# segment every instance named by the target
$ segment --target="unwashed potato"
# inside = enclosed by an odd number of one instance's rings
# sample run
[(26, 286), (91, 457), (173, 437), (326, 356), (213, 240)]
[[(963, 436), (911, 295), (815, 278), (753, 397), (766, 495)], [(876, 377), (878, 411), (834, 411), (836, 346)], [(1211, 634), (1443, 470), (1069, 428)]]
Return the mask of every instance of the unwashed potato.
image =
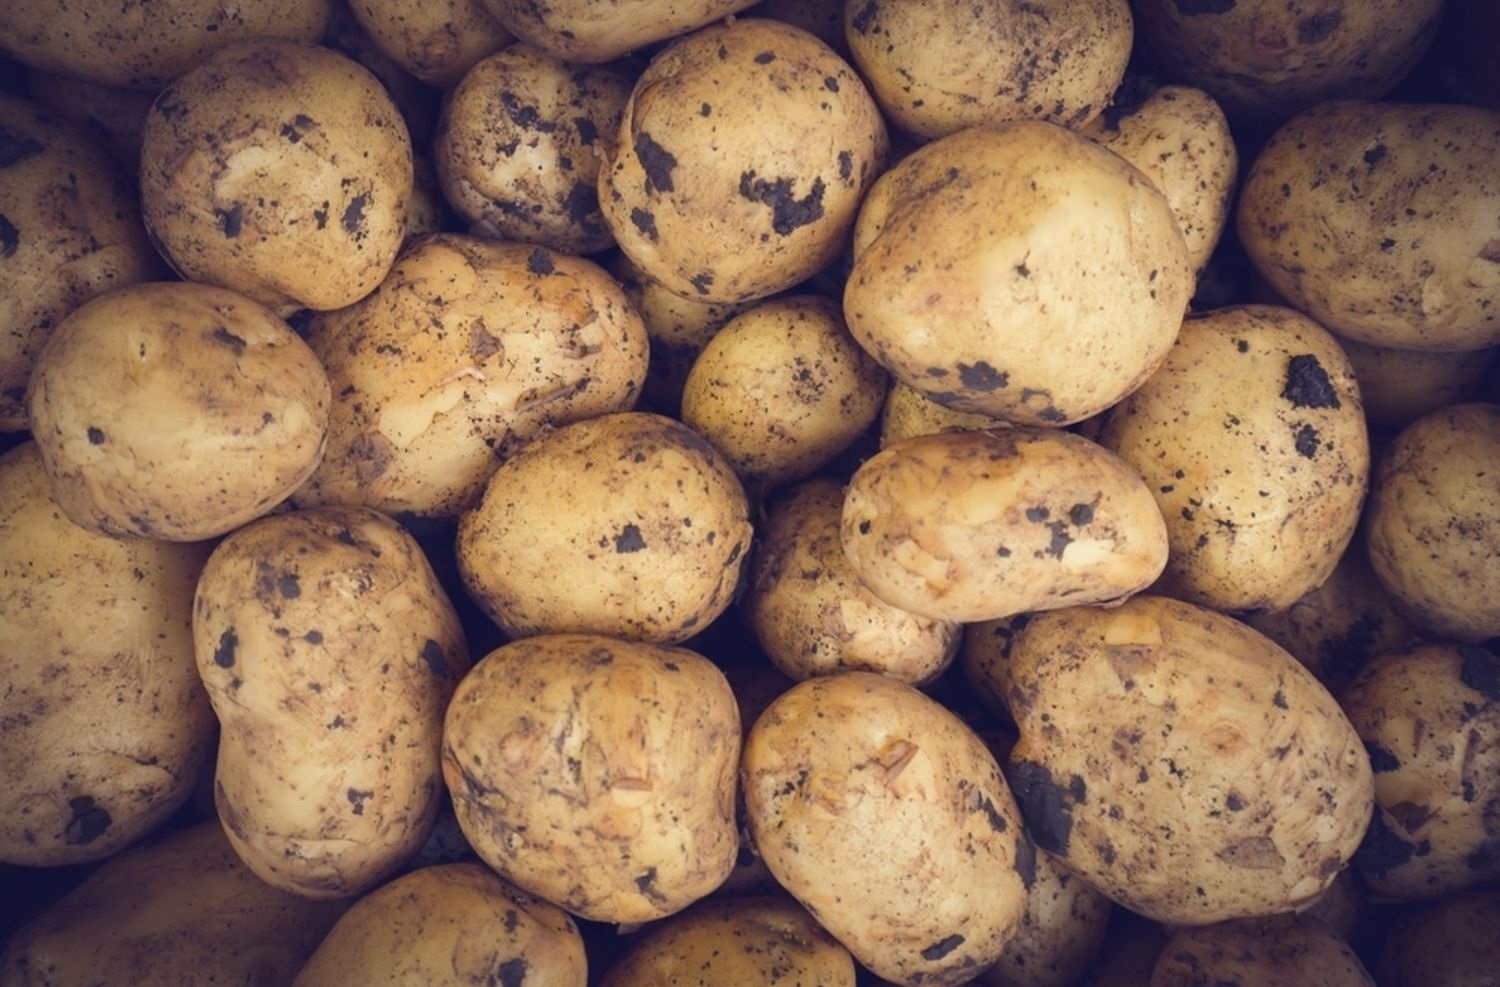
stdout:
[(574, 253), (595, 253), (611, 246), (614, 240), (600, 210), (597, 187), (601, 161), (612, 151), (634, 76), (623, 66), (583, 66), (566, 63), (527, 43), (515, 43), (483, 59), (467, 72), (447, 96), (433, 145), (434, 158), (445, 197), (478, 235), (532, 242)]
[(1496, 969), (1500, 969), (1500, 938), (1493, 933), (1500, 924), (1500, 887), (1455, 894), (1406, 913), (1383, 942), (1372, 965), (1381, 987), (1428, 987), (1437, 983), (1449, 987), (1493, 987)]
[(172, 81), (156, 98), (144, 128), (140, 177), (143, 216), (162, 254), (183, 277), (232, 288), (286, 315), (304, 307), (323, 311), (353, 304), (376, 287), (392, 265), (403, 239), (413, 176), (411, 139), (399, 111), (376, 78), (355, 61), (329, 48), (260, 38), (224, 47)]
[(977, 4), (958, 0), (932, 0), (922, 3), (879, 3), (872, 0), (847, 0), (844, 6), (845, 33), (852, 56), (893, 125), (924, 139), (943, 136), (971, 126), (1018, 119), (1037, 119), (1077, 128), (1103, 112), (1124, 74), (1133, 43), (1133, 22), (1128, 0), (1083, 0), (1046, 6), (1021, 0)]
[(649, 44), (682, 35), (748, 7), (755, 0), (634, 0), (628, 3), (599, 4), (593, 0), (552, 0), (544, 5), (527, 0), (481, 0), (493, 16), (515, 36), (565, 61), (592, 63), (610, 61)]
[(1333, 930), (1316, 921), (1300, 917), (1281, 916), (1266, 918), (1237, 920), (1210, 926), (1180, 930), (1167, 941), (1151, 975), (1150, 987), (1198, 987), (1209, 984), (1219, 987), (1284, 987), (1289, 984), (1316, 984), (1322, 987), (1377, 987), (1374, 981), (1350, 945)]
[(333, 6), (333, 14), (322, 44), (356, 61), (374, 75), (398, 109), (406, 124), (414, 149), (428, 149), (439, 116), (442, 92), (420, 81), (382, 50), (351, 12), (347, 0), (339, 0)]
[(34, 102), (0, 93), (0, 433), (26, 430), (25, 391), (38, 354), (53, 329), (78, 305), (111, 288), (155, 279), (163, 273), (161, 263), (145, 234), (136, 198), (126, 173), (78, 126), (69, 124)]
[(899, 379), (947, 406), (1022, 423), (1058, 426), (1079, 421), (1107, 408), (1142, 383), (1164, 358), (1177, 333), (1195, 281), (1183, 235), (1166, 199), (1137, 168), (1087, 138), (1048, 122), (1022, 121), (968, 128), (919, 148), (882, 174), (861, 204), (853, 244), (853, 267), (842, 293), (850, 333)]
[(500, 50), (514, 40), (489, 14), (481, 0), (445, 0), (435, 3), (422, 0), (348, 0), (348, 9), (378, 47), (417, 79), (437, 89), (446, 89), (456, 82), (480, 60)]
[(1410, 349), (1475, 350), (1500, 344), (1500, 310), (1493, 302), (1500, 290), (1500, 171), (1500, 111), (1456, 104), (1376, 102), (1365, 99), (1323, 103), (1298, 115), (1281, 127), (1256, 156), (1243, 185), (1236, 215), (1239, 237), (1256, 269), (1282, 297), (1338, 335), (1371, 345)]
[(1419, 628), (1431, 636), (1464, 642), (1480, 642), (1500, 634), (1500, 488), (1494, 480), (1500, 473), (1500, 404), (1466, 403), (1431, 412), (1402, 430), (1380, 458), (1372, 478), (1366, 533), (1369, 556), (1378, 578)]
[(934, 401), (912, 386), (896, 380), (888, 389), (881, 413), (879, 443), (882, 448), (910, 437), (946, 431), (1005, 427), (1008, 423), (986, 415), (956, 410)]
[(587, 960), (582, 937), (574, 920), (559, 908), (511, 886), (481, 863), (463, 862), (419, 868), (392, 880), (359, 899), (336, 923), (292, 981), (293, 987), (341, 987), (353, 983), (375, 987), (419, 984), (434, 987), (487, 984), (504, 987), (587, 987)]
[(218, 49), (243, 39), (267, 37), (310, 43), (319, 40), (331, 17), (332, 0), (259, 0), (252, 4), (226, 4), (219, 0), (161, 0), (125, 5), (109, 0), (72, 0), (64, 4), (8, 3), (0, 8), (0, 47), (25, 65), (103, 85), (156, 91)]
[(998, 961), (978, 974), (972, 983), (986, 987), (1073, 987), (1093, 963), (1102, 945), (1113, 903), (1046, 853), (1037, 855), (1035, 881), (1028, 894), (1026, 910), (1018, 931), (1007, 943)]
[(83, 303), (54, 329), (34, 368), (26, 398), (30, 424), (59, 506), (79, 525), (108, 534), (194, 542), (223, 534), (278, 507), (311, 474), (323, 455), (331, 397), (327, 375), (314, 353), (289, 325), (265, 307), (230, 290), (191, 282), (148, 282), (116, 289)]
[(442, 783), (439, 760), (444, 709), (469, 660), (466, 642), (453, 607), (413, 537), (389, 518), (365, 508), (324, 508), (280, 513), (240, 528), (217, 544), (198, 583), (194, 602), (193, 635), (198, 669), (222, 728), (213, 790), (215, 806), (237, 854), (266, 883), (312, 898), (350, 897), (368, 891), (392, 875), (421, 849), (437, 818)]
[(481, 859), (512, 883), (585, 919), (619, 923), (641, 922), (676, 913), (715, 890), (730, 875), (738, 850), (735, 810), (735, 773), (739, 762), (741, 730), (735, 698), (724, 675), (707, 658), (685, 649), (587, 634), (540, 635), (511, 642), (485, 656), (459, 686), (445, 717), (442, 771), (462, 829)]
[(212, 749), (216, 725), (193, 662), (190, 600), (209, 546), (110, 537), (74, 525), (53, 502), (39, 450), (29, 441), (0, 456), (0, 656), (0, 696), (0, 773), (8, 780), (0, 793), (0, 860), (27, 866), (53, 866), (102, 860), (155, 830), (187, 802)]
[(101, 864), (81, 884), (13, 934), (0, 954), (0, 987), (79, 987), (124, 983), (186, 987), (287, 984), (343, 912), (344, 902), (314, 901), (265, 884), (237, 857), (218, 822), (211, 820), (169, 834), (157, 841), (124, 851)]
[(1150, 492), (1136, 473), (1116, 456), (1093, 442), (1060, 430), (1019, 426), (989, 430), (948, 432), (915, 437), (885, 448), (856, 469), (846, 491), (841, 523), (844, 548), (857, 576), (875, 595), (893, 606), (935, 619), (978, 622), (1041, 609), (1120, 600), (1151, 585), (1167, 563), (1167, 530)]
[(1478, 399), (1486, 374), (1500, 363), (1500, 346), (1478, 351), (1416, 350), (1374, 346), (1349, 339), (1339, 339), (1340, 345), (1348, 357), (1358, 383), (1367, 422), (1374, 428), (1402, 429), (1424, 415), (1448, 406)]
[(1331, 695), (1295, 659), (1250, 628), (1224, 615), (1162, 596), (1137, 596), (1113, 609), (1076, 607), (1032, 615), (1012, 644), (1007, 702), (1021, 733), (1006, 772), (1036, 844), (1119, 904), (1157, 921), (1193, 926), (1291, 911), (1316, 899), (1351, 860), (1367, 827), (1374, 801), (1371, 765), (1360, 738)]
[(1500, 657), (1477, 645), (1423, 644), (1382, 654), (1370, 662), (1340, 696), (1341, 705), (1364, 742), (1374, 769), (1376, 812), (1355, 863), (1371, 893), (1385, 900), (1429, 900), (1500, 882)]
[(1171, 550), (1159, 591), (1205, 606), (1233, 612), (1282, 609), (1326, 580), (1354, 536), (1368, 481), (1371, 451), (1358, 388), (1351, 366), (1335, 339), (1318, 324), (1289, 308), (1236, 305), (1187, 318), (1166, 360), (1147, 382), (1104, 415), (1096, 440), (1135, 469), (1152, 492), (1165, 519)]
[(333, 503), (362, 504), (390, 513), (451, 518), (474, 506), (500, 460), (556, 425), (632, 407), (645, 375), (648, 355), (644, 324), (619, 286), (596, 264), (535, 245), (499, 242), (455, 234), (435, 234), (411, 240), (379, 288), (353, 306), (314, 315), (307, 322), (306, 339), (328, 373), (333, 396), (326, 451), (317, 470), (293, 498), (299, 506)]
[(833, 263), (842, 251), (862, 197), (885, 162), (889, 141), (878, 106), (855, 70), (813, 34), (767, 18), (745, 18), (705, 28), (681, 38), (660, 52), (637, 79), (622, 119), (618, 140), (600, 168), (599, 201), (618, 245), (644, 273), (675, 293), (712, 302), (737, 302), (763, 298), (795, 286)]

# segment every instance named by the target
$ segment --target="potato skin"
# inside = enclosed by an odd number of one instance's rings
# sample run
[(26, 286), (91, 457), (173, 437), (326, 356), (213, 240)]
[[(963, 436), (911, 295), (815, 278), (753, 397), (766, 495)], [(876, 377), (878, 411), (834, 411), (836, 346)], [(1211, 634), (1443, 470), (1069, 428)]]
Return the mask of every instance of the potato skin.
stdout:
[(417, 79), (439, 90), (448, 89), (478, 62), (508, 45), (515, 39), (489, 15), (481, 0), (444, 0), (438, 4), (421, 0), (352, 0), (348, 5), (349, 12), (379, 49)]
[(1266, 987), (1295, 983), (1318, 984), (1327, 987), (1377, 987), (1351, 946), (1333, 930), (1316, 921), (1293, 915), (1249, 920), (1239, 920), (1208, 926), (1178, 930), (1167, 942), (1152, 972), (1149, 987), (1198, 987), (1209, 982), (1219, 987)]
[(0, 773), (8, 780), (0, 794), (0, 861), (34, 867), (90, 863), (108, 857), (163, 825), (187, 801), (212, 750), (216, 724), (193, 660), (190, 601), (210, 545), (108, 537), (74, 525), (53, 502), (39, 449), (29, 441), (0, 456), (0, 655), (0, 694), (5, 697), (0, 723)]
[(741, 730), (735, 699), (725, 676), (704, 657), (686, 649), (585, 634), (547, 634), (512, 641), (484, 657), (460, 685), (447, 712), (443, 740), (443, 773), (461, 828), (479, 856), (509, 881), (584, 918), (605, 922), (642, 922), (672, 914), (711, 893), (730, 875), (739, 848), (735, 820), (735, 772), (739, 761)]
[(935, 619), (978, 622), (1041, 609), (1118, 600), (1151, 585), (1167, 562), (1166, 529), (1150, 493), (1137, 475), (1113, 454), (1086, 439), (1058, 430), (1019, 426), (992, 430), (949, 432), (916, 437), (886, 447), (855, 470), (846, 491), (841, 523), (844, 548), (856, 574), (876, 596), (894, 606)]
[(1500, 922), (1500, 887), (1459, 893), (1411, 910), (1392, 929), (1372, 965), (1381, 987), (1425, 987), (1438, 983), (1449, 987), (1486, 987), (1494, 982), (1494, 971), (1500, 967), (1500, 939), (1493, 934)]
[(222, 727), (213, 800), (235, 849), (262, 880), (310, 898), (350, 897), (375, 887), (413, 857), (427, 838), (439, 811), (442, 718), (447, 701), (470, 661), (456, 613), (414, 538), (387, 516), (362, 508), (319, 508), (275, 514), (239, 529), (217, 545), (199, 581), (194, 602), (193, 634), (198, 668)]
[(489, 12), (517, 37), (565, 61), (588, 63), (606, 62), (625, 55), (642, 46), (682, 35), (749, 7), (755, 0), (636, 0), (630, 3), (601, 5), (593, 0), (552, 0), (545, 4), (516, 0), (482, 0)]
[(1028, 894), (1026, 911), (1017, 933), (1008, 941), (998, 961), (978, 974), (973, 982), (984, 987), (1074, 987), (1095, 959), (1102, 943), (1113, 907), (1111, 901), (1046, 853), (1036, 855), (1036, 879)]

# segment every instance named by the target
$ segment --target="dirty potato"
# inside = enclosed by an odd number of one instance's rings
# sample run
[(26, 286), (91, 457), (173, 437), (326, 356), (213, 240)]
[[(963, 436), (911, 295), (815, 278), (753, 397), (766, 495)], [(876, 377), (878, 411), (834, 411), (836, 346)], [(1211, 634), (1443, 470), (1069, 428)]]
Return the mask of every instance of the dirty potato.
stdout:
[(515, 36), (565, 61), (588, 63), (608, 62), (644, 46), (685, 34), (749, 7), (755, 0), (634, 0), (628, 3), (599, 4), (593, 0), (552, 0), (544, 5), (527, 0), (481, 0), (490, 13)]
[(910, 437), (945, 431), (1006, 427), (1007, 423), (987, 415), (960, 411), (939, 404), (908, 384), (896, 380), (888, 389), (881, 413), (879, 443), (882, 448)]
[(515, 39), (491, 17), (481, 0), (445, 0), (435, 3), (422, 0), (348, 0), (348, 10), (380, 50), (416, 78), (437, 89), (448, 89), (482, 59), (502, 49)]
[(1046, 853), (1037, 855), (1035, 881), (1028, 895), (1026, 910), (1017, 933), (1008, 941), (998, 961), (978, 974), (973, 982), (980, 987), (1074, 987), (1099, 953), (1113, 907), (1111, 901)]
[(1375, 346), (1340, 337), (1339, 343), (1347, 356), (1357, 379), (1367, 422), (1373, 428), (1402, 429), (1424, 415), (1454, 404), (1477, 400), (1487, 374), (1500, 363), (1500, 345), (1477, 351), (1417, 350)]
[(1206, 984), (1258, 987), (1296, 983), (1318, 984), (1324, 987), (1376, 987), (1376, 983), (1347, 941), (1332, 929), (1314, 920), (1293, 915), (1230, 921), (1213, 925), (1179, 930), (1168, 940), (1152, 972), (1149, 987), (1196, 987)]

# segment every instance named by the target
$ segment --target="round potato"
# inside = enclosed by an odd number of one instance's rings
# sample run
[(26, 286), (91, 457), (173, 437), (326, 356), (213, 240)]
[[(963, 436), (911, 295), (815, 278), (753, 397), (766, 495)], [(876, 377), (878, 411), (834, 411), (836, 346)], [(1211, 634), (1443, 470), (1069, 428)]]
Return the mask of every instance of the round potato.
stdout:
[(1371, 460), (1367, 430), (1354, 372), (1335, 339), (1313, 321), (1288, 308), (1241, 305), (1188, 318), (1162, 366), (1145, 384), (1104, 415), (1096, 439), (1136, 470), (1155, 497), (1166, 523), (1171, 550), (1159, 591), (1226, 612), (1284, 609), (1326, 580), (1354, 536), (1368, 481)]
[(568, 253), (596, 253), (615, 242), (600, 210), (597, 187), (601, 159), (610, 153), (634, 79), (623, 67), (570, 65), (526, 43), (516, 43), (478, 62), (447, 96), (432, 148), (444, 195), (477, 235), (539, 243)]
[(1034, 876), (1035, 851), (1022, 827), (1009, 789), (991, 753), (961, 719), (911, 686), (872, 672), (841, 672), (800, 682), (772, 703), (754, 724), (746, 741), (741, 774), (750, 834), (775, 878), (875, 975), (906, 984), (955, 985), (969, 981), (978, 969), (995, 961), (1020, 925)]
[(1379, 460), (1372, 479), (1366, 536), (1371, 563), (1380, 582), (1400, 603), (1417, 626), (1431, 636), (1463, 642), (1480, 642), (1500, 634), (1500, 489), (1494, 478), (1500, 475), (1500, 404), (1469, 403), (1450, 406), (1422, 417), (1400, 432)]
[(509, 45), (514, 39), (488, 12), (481, 0), (445, 0), (437, 4), (419, 0), (349, 0), (348, 9), (377, 47), (414, 77), (437, 89), (446, 89), (463, 77), (477, 62)]
[(28, 414), (58, 504), (76, 524), (107, 534), (193, 541), (217, 537), (271, 511), (300, 486), (318, 465), (324, 449), (331, 398), (327, 374), (308, 346), (285, 322), (263, 306), (230, 290), (188, 282), (151, 282), (124, 287), (96, 297), (73, 311), (52, 333), (34, 368), (27, 396)]
[(677, 294), (712, 302), (737, 302), (764, 298), (799, 284), (838, 259), (862, 198), (886, 160), (888, 137), (879, 109), (858, 74), (828, 46), (804, 30), (767, 19), (746, 18), (702, 29), (663, 49), (638, 78), (624, 112), (619, 137), (600, 168), (599, 197), (605, 218), (620, 247), (643, 272)]
[(877, 3), (870, 0), (849, 0), (844, 4), (845, 32), (852, 56), (892, 124), (923, 139), (943, 136), (971, 126), (1021, 119), (1041, 120), (1077, 128), (1104, 110), (1125, 72), (1133, 42), (1133, 22), (1128, 0), (1084, 0), (1048, 6), (1017, 0), (983, 4), (952, 0), (918, 3)]
[(680, 422), (647, 412), (617, 412), (566, 425), (522, 448), (494, 472), (477, 507), (461, 516), (456, 555), (464, 584), (476, 602), (510, 637), (547, 632), (582, 631), (670, 644), (681, 642), (702, 630), (729, 607), (747, 562), (753, 534), (744, 490), (728, 463), (708, 442)]
[(1301, 917), (1279, 916), (1232, 921), (1210, 926), (1180, 930), (1169, 939), (1151, 974), (1150, 987), (1197, 987), (1208, 984), (1242, 987), (1276, 987), (1294, 983), (1317, 984), (1326, 987), (1377, 987), (1351, 946), (1339, 934), (1318, 922)]
[(982, 431), (962, 431), (919, 436), (885, 448), (859, 467), (848, 484), (842, 514), (842, 541), (856, 575), (881, 600), (912, 613), (942, 620), (978, 622), (1041, 609), (1120, 600), (1151, 585), (1167, 563), (1166, 529), (1152, 496), (1138, 475), (1110, 452), (1085, 439), (1060, 430), (1019, 426)]
[(144, 221), (167, 260), (186, 278), (235, 289), (286, 316), (300, 308), (323, 310), (351, 305), (376, 287), (392, 265), (403, 239), (413, 176), (411, 141), (401, 115), (375, 76), (351, 59), (328, 48), (267, 39), (240, 42), (219, 50), (159, 92), (144, 128), (140, 177)]
[(306, 340), (327, 371), (333, 395), (325, 456), (293, 500), (300, 506), (333, 503), (366, 505), (394, 515), (453, 517), (475, 505), (498, 463), (530, 440), (561, 424), (632, 407), (644, 378), (648, 356), (645, 327), (619, 286), (598, 265), (539, 246), (499, 242), (454, 234), (435, 234), (412, 239), (380, 287), (359, 302), (334, 312), (316, 313), (307, 321)]
[(1493, 302), (1500, 288), (1500, 176), (1493, 164), (1500, 155), (1500, 111), (1453, 104), (1382, 103), (1351, 100), (1323, 103), (1284, 124), (1257, 155), (1244, 182), (1236, 214), (1239, 237), (1257, 271), (1289, 303), (1340, 336), (1376, 346), (1432, 350), (1475, 350), (1500, 344), (1500, 311)]
[(437, 818), (442, 781), (439, 761), (445, 704), (469, 665), (467, 646), (453, 607), (414, 538), (388, 517), (364, 508), (327, 508), (279, 513), (240, 528), (217, 545), (198, 583), (194, 600), (193, 637), (199, 673), (222, 726), (213, 794), (215, 807), (236, 851), (263, 881), (310, 898), (359, 896), (388, 878), (421, 849)]
[(459, 686), (446, 715), (442, 769), (462, 830), (480, 857), (509, 881), (586, 919), (624, 924), (672, 915), (715, 890), (731, 873), (739, 847), (735, 815), (735, 776), (741, 748), (741, 728), (734, 696), (724, 675), (704, 657), (686, 649), (585, 634), (547, 634), (510, 642), (483, 658)]
[(190, 601), (209, 546), (103, 536), (73, 524), (54, 503), (37, 445), (27, 441), (0, 457), (0, 656), (0, 690), (7, 711), (0, 718), (0, 771), (8, 780), (0, 794), (0, 861), (34, 867), (89, 863), (106, 858), (161, 826), (188, 800), (212, 749), (216, 724), (193, 662)]
[(968, 128), (926, 145), (883, 173), (862, 203), (855, 232), (853, 266), (843, 293), (845, 315), (853, 337), (899, 379), (946, 406), (1026, 424), (1059, 426), (1082, 420), (1111, 405), (1135, 388), (1160, 364), (1176, 336), (1195, 281), (1183, 234), (1166, 199), (1137, 168), (1087, 138), (1052, 123), (1023, 121)]
[(885, 371), (849, 335), (837, 302), (820, 295), (795, 295), (764, 302), (734, 317), (708, 341), (689, 371), (682, 396), (681, 420), (698, 431), (726, 456), (748, 488), (760, 492), (810, 477), (854, 443), (879, 416), (888, 381)]
[(560, 59), (572, 62), (593, 63), (610, 61), (649, 44), (682, 35), (748, 7), (755, 0), (634, 0), (628, 3), (599, 4), (593, 0), (550, 0), (545, 5), (525, 0), (481, 0), (494, 17), (514, 35)]

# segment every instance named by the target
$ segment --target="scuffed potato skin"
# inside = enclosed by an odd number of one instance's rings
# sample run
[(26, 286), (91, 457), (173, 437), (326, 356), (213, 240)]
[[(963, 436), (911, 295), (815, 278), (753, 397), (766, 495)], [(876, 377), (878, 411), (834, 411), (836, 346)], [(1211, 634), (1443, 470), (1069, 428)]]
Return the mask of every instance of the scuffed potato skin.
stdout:
[(1349, 943), (1331, 929), (1314, 920), (1291, 916), (1247, 919), (1179, 931), (1169, 939), (1152, 972), (1149, 987), (1197, 987), (1210, 983), (1220, 987), (1255, 987), (1261, 985), (1304, 983), (1335, 987), (1377, 987), (1373, 979)]
[(1119, 904), (1157, 921), (1188, 926), (1289, 911), (1318, 897), (1355, 855), (1374, 806), (1371, 764), (1359, 737), (1331, 695), (1297, 661), (1250, 628), (1222, 614), (1164, 597), (1138, 596), (1113, 609), (1079, 607), (1033, 615), (1012, 643), (1007, 701), (1021, 734), (1009, 757), (1008, 776), (1036, 843)]
[(586, 634), (556, 634), (516, 640), (488, 654), (461, 683), (445, 716), (442, 771), (462, 830), (481, 859), (512, 883), (581, 917), (601, 922), (642, 922), (674, 914), (718, 888), (731, 873), (739, 847), (735, 813), (735, 773), (739, 762), (741, 729), (735, 698), (725, 676), (707, 658), (685, 649)]
[(364, 508), (322, 508), (280, 513), (241, 528), (218, 544), (199, 581), (194, 604), (193, 633), (198, 669), (222, 726), (213, 801), (235, 850), (263, 881), (311, 898), (352, 897), (374, 888), (411, 859), (426, 841), (440, 809), (442, 722), (447, 701), (469, 666), (467, 644), (453, 607), (413, 537), (388, 517)]

